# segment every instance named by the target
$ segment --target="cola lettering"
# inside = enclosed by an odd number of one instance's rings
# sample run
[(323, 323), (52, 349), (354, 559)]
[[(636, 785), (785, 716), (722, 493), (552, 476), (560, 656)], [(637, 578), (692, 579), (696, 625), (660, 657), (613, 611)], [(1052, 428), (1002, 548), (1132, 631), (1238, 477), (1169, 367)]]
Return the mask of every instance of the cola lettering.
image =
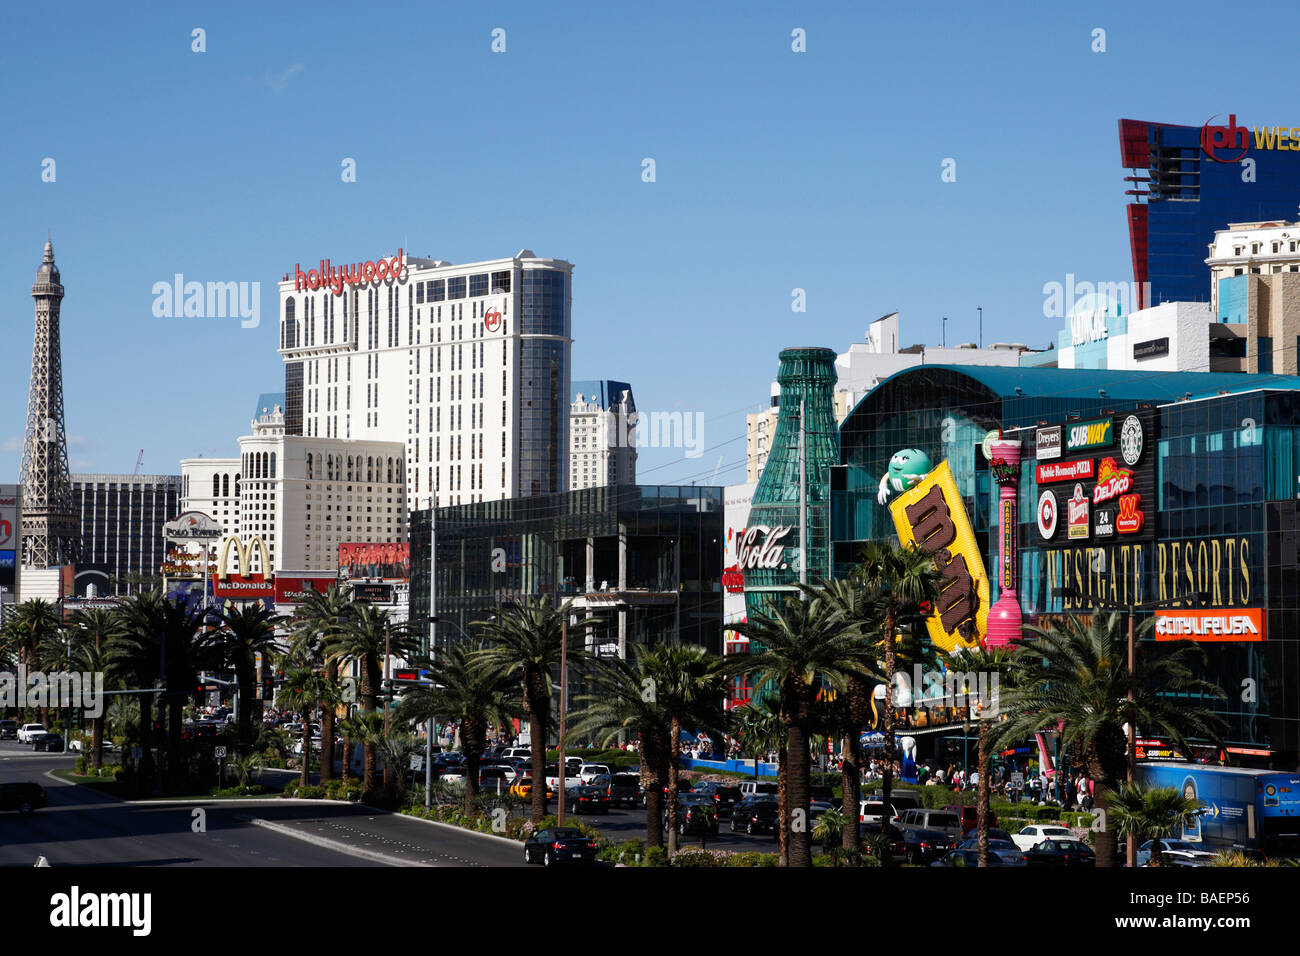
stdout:
[(785, 544), (780, 543), (790, 532), (794, 526), (778, 526), (770, 528), (764, 525), (755, 525), (745, 529), (737, 548), (739, 566), (742, 570), (753, 569), (776, 569), (780, 567)]

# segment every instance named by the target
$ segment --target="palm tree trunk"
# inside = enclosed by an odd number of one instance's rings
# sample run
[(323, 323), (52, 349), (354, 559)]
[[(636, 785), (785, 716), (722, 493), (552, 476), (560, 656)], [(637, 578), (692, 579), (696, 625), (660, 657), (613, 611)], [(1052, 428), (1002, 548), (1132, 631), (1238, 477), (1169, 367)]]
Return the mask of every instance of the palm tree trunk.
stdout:
[(170, 787), (178, 792), (184, 788), (188, 771), (181, 759), (183, 741), (182, 734), (184, 700), (177, 698), (167, 704), (167, 746), (166, 751), (167, 763), (166, 774)]
[(310, 783), (311, 744), (310, 721), (309, 717), (310, 707), (303, 706), (301, 713), (303, 723), (301, 732), (302, 750), (302, 767), (300, 779), (300, 784), (307, 787)]
[(670, 744), (670, 763), (668, 769), (668, 792), (667, 796), (668, 830), (667, 834), (668, 844), (668, 854), (670, 858), (675, 855), (678, 849), (678, 828), (679, 818), (677, 802), (678, 798), (680, 754), (680, 721), (675, 715), (670, 722), (671, 739)]
[(860, 819), (862, 747), (861, 736), (869, 699), (870, 689), (863, 678), (854, 676), (850, 680), (847, 692), (847, 707), (849, 722), (844, 740), (842, 756), (842, 810), (847, 818), (841, 837), (841, 843), (844, 850), (855, 856), (859, 851), (861, 838)]
[(532, 788), (530, 792), (531, 802), (531, 820), (536, 827), (541, 822), (547, 811), (545, 774), (546, 760), (546, 719), (549, 712), (550, 698), (544, 673), (536, 672), (527, 674), (526, 682), (527, 710), (529, 715)]
[(982, 719), (979, 723), (978, 755), (977, 764), (979, 777), (977, 798), (978, 867), (986, 867), (988, 854), (988, 827), (987, 818), (990, 801), (988, 721)]
[[(1116, 867), (1117, 836), (1109, 826), (1093, 833), (1094, 845), (1096, 856), (1095, 867)], [(1107, 796), (1116, 786), (1116, 780), (1095, 780), (1094, 795), (1095, 806), (1104, 812), (1109, 810), (1109, 800)]]
[(656, 730), (655, 734), (648, 736), (643, 734), (638, 741), (638, 747), (642, 760), (643, 771), (642, 778), (645, 790), (646, 829), (646, 848), (663, 847), (663, 793), (664, 781), (667, 774), (664, 764), (663, 754), (667, 751), (659, 737), (660, 731)]
[[(895, 636), (897, 617), (896, 609), (891, 605), (886, 616), (884, 633), (885, 639), (885, 698), (883, 727), (884, 751), (881, 799), (882, 834), (887, 834), (890, 825), (892, 780), (894, 751), (894, 688), (896, 669), (896, 659)], [(881, 865), (887, 867), (889, 863), (890, 852), (886, 851), (881, 858)]]
[(778, 751), (778, 818), (779, 822), (778, 831), (779, 862), (781, 866), (788, 866), (788, 830), (787, 823), (789, 806), (788, 793), (788, 742), (783, 732)]
[(787, 782), (787, 807), (790, 812), (783, 814), (782, 823), (789, 831), (787, 854), (787, 865), (794, 867), (812, 867), (811, 844), (807, 817), (810, 803), (810, 758), (807, 731), (797, 722), (791, 721), (787, 728), (787, 752), (789, 763)]
[(482, 754), (486, 746), (486, 724), (480, 717), (473, 715), (463, 715), (460, 730), (463, 750), (466, 760), (466, 775), (464, 808), (467, 813), (471, 813), (480, 792), (478, 777)]
[(345, 791), (348, 782), (350, 778), (350, 766), (352, 750), (352, 741), (345, 735), (343, 743), (343, 754), (341, 762), (341, 782)]
[(140, 694), (139, 703), (139, 735), (141, 751), (141, 758), (138, 768), (137, 787), (142, 790), (151, 789), (155, 768), (155, 764), (152, 751), (153, 742), (152, 737), (152, 693)]
[(100, 716), (92, 720), (91, 766), (96, 769), (100, 769), (103, 764), (103, 734), (104, 718)]
[(240, 660), (236, 673), (239, 695), (238, 734), (240, 756), (250, 755), (252, 748), (252, 713), (251, 702), (256, 689), (255, 673), (250, 660)]
[[(363, 740), (363, 801), (372, 801), (375, 795), (376, 764), (373, 742), (368, 734)], [(369, 657), (362, 661), (360, 690), (363, 710), (368, 713), (376, 712), (376, 700), (374, 694), (374, 673), (377, 669), (377, 664), (373, 664)]]
[[(333, 780), (335, 717), (335, 712), (333, 703), (327, 703), (322, 708), (321, 727), (322, 748), (320, 770), (320, 781), (323, 786)], [(338, 681), (338, 661), (334, 658), (325, 664), (324, 677), (334, 687)]]

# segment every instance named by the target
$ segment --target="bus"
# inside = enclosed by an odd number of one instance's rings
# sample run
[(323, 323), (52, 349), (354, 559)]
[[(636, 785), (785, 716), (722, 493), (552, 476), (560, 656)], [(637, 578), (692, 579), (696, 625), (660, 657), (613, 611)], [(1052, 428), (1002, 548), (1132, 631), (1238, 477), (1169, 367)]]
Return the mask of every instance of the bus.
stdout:
[(1183, 828), (1181, 835), (1172, 834), (1172, 838), (1202, 843), (1208, 848), (1261, 850), (1268, 854), (1293, 854), (1300, 849), (1300, 773), (1173, 762), (1138, 763), (1136, 778), (1140, 784), (1177, 789), (1200, 803), (1202, 810), (1195, 822)]

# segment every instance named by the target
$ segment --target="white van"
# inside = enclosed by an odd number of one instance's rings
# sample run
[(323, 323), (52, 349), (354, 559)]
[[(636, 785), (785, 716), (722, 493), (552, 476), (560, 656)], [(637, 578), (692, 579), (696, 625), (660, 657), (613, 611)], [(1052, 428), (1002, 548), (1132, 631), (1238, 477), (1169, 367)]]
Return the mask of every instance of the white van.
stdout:
[(775, 797), (778, 793), (778, 786), (776, 783), (750, 780), (748, 781), (742, 781), (739, 785), (742, 800), (746, 797), (758, 795), (769, 795)]

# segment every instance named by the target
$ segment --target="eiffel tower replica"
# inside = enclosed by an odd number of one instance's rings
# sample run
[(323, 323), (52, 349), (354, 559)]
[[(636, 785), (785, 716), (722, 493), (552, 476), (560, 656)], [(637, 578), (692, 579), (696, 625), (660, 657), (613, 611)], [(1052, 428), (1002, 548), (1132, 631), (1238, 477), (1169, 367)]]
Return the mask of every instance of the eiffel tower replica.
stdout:
[(22, 565), (28, 567), (45, 568), (75, 563), (80, 549), (80, 533), (73, 505), (67, 450), (61, 365), (60, 312), (64, 293), (51, 242), (47, 241), (31, 292), (35, 302), (35, 326), (32, 367), (24, 447), (20, 476), (23, 494), (22, 531)]

